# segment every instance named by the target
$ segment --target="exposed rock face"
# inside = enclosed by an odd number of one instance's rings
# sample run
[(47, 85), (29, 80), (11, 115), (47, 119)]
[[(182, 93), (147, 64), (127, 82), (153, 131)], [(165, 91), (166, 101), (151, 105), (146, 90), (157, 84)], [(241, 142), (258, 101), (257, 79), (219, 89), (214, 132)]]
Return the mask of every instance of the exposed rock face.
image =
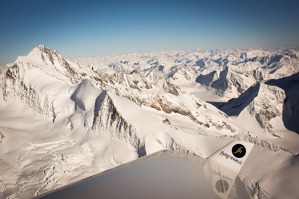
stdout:
[(299, 134), (299, 122), (298, 124), (299, 118), (299, 97), (298, 93), (299, 85), (299, 73), (296, 73), (296, 74), (283, 78), (275, 80), (270, 80), (265, 83), (267, 84), (277, 86), (284, 90), (286, 94), (286, 97), (284, 102), (283, 111), (283, 120), (286, 127), (290, 130), (294, 131)]
[(49, 66), (51, 65), (54, 66), (57, 71), (61, 73), (70, 78), (70, 82), (71, 81), (74, 83), (76, 83), (78, 78), (78, 74), (75, 70), (71, 65), (73, 65), (73, 63), (71, 63), (61, 56), (58, 51), (51, 49), (48, 48), (42, 45), (39, 45), (31, 51), (28, 55), (29, 56), (41, 58), (42, 63)]
[(258, 83), (251, 87), (245, 92), (241, 94), (239, 98), (232, 99), (228, 103), (221, 107), (224, 112), (229, 115), (234, 115), (242, 117), (242, 113), (247, 112), (251, 115), (252, 118), (255, 118), (259, 125), (264, 129), (272, 133), (274, 129), (273, 125), (279, 121), (273, 121), (273, 119), (279, 119), (282, 123), (281, 119), (282, 119), (283, 104), (286, 97), (285, 92), (281, 89), (277, 87), (273, 86), (266, 85), (262, 83)]
[(112, 137), (116, 137), (121, 140), (123, 140), (129, 143), (137, 149), (141, 148), (140, 141), (136, 134), (136, 129), (124, 119), (120, 113), (119, 113), (112, 100), (109, 96), (106, 91), (104, 91), (97, 97), (95, 105), (93, 122), (92, 125), (92, 129), (96, 131), (99, 131), (105, 133), (109, 133)]
[(51, 97), (42, 92), (39, 91), (31, 85), (24, 81), (24, 74), (25, 68), (22, 66), (17, 65), (19, 64), (14, 64), (14, 65), (3, 70), (1, 79), (2, 79), (1, 85), (3, 94), (4, 101), (9, 101), (12, 99), (18, 99), (25, 103), (28, 107), (41, 114), (45, 114), (51, 117), (53, 116), (53, 107), (51, 101), (55, 100), (48, 97)]

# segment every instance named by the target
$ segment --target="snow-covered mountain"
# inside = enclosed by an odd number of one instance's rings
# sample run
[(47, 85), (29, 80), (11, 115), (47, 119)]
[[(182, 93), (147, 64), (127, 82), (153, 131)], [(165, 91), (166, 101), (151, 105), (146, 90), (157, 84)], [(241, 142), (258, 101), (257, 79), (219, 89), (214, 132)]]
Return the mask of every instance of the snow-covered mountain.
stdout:
[[(276, 185), (270, 185), (278, 171), (290, 178), (290, 183), (296, 180), (291, 172), (284, 171), (285, 167), (298, 172), (299, 165), (293, 163), (297, 158), (299, 137), (294, 129), (289, 126), (296, 121), (288, 119), (286, 124), (284, 115), (286, 106), (298, 107), (297, 97), (289, 98), (295, 91), (289, 91), (275, 83), (271, 84), (272, 79), (286, 78), (291, 75), (299, 72), (299, 52), (293, 49), (225, 50), (206, 51), (200, 50), (186, 51), (157, 52), (146, 54), (135, 54), (111, 57), (77, 59), (72, 61), (64, 58), (56, 51), (41, 45), (33, 49), (28, 55), (19, 57), (15, 62), (0, 69), (0, 198), (28, 198), (35, 196), (135, 159), (165, 149), (180, 151), (206, 157), (215, 149), (234, 140), (245, 140), (256, 144), (254, 155), (242, 171), (243, 180), (248, 184), (247, 190), (254, 197), (265, 194), (275, 197), (290, 197), (290, 192), (285, 190), (279, 192)], [(258, 175), (249, 171), (258, 164), (263, 167), (274, 159), (286, 165), (274, 165), (260, 171)], [(295, 195), (299, 197), (295, 184), (291, 184), (289, 189), (295, 191)], [(287, 88), (291, 87), (293, 80), (284, 80), (287, 84)], [(211, 104), (221, 103), (221, 110)], [(288, 110), (288, 117), (295, 113)]]
[(276, 79), (289, 76), (299, 71), (298, 60), (298, 51), (294, 49), (253, 49), (251, 50), (219, 50), (207, 51), (201, 50), (185, 51), (158, 52), (146, 54), (133, 54), (114, 57), (86, 58), (78, 59), (74, 60), (85, 66), (106, 70), (108, 65), (111, 69), (115, 69), (124, 73), (132, 73), (150, 71), (154, 69), (159, 70), (168, 78), (170, 82), (183, 87), (187, 84), (194, 83), (194, 78), (199, 84), (208, 86), (211, 91), (215, 94), (222, 97), (227, 100), (234, 97), (237, 97), (256, 82), (262, 82), (272, 79)]
[(299, 96), (297, 92), (298, 92), (299, 88), (299, 73), (296, 73), (292, 75), (291, 76), (278, 79), (276, 79), (270, 80), (266, 82), (267, 84), (279, 87), (285, 91), (286, 97), (284, 102), (283, 111), (283, 115), (284, 125), (289, 129), (298, 133), (299, 135), (299, 122), (298, 124), (299, 118)]
[(227, 103), (220, 109), (230, 116), (238, 116), (242, 120), (250, 120), (252, 121), (251, 125), (255, 125), (252, 123), (256, 123), (255, 126), (260, 127), (268, 132), (273, 133), (282, 128), (285, 128), (282, 119), (283, 103), (286, 96), (283, 90), (277, 87), (273, 86), (269, 86), (265, 84), (261, 83), (257, 83), (251, 87), (243, 93), (237, 98), (232, 99)]

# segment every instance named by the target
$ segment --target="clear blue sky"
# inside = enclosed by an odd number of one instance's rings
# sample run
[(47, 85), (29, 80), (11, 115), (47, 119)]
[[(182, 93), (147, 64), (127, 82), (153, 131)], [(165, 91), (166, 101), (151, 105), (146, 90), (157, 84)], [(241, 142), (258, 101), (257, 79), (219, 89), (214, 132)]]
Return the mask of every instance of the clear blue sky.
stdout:
[(56, 49), (68, 58), (110, 55), (135, 52), (145, 52), (159, 50), (175, 50), (200, 48), (204, 49), (225, 48), (234, 48), (274, 46), (299, 46), (299, 0), (204, 0), (100, 0), (96, 1), (86, 0), (0, 0), (0, 65), (14, 61), (18, 55), (25, 55), (34, 47), (40, 43), (52, 48)]

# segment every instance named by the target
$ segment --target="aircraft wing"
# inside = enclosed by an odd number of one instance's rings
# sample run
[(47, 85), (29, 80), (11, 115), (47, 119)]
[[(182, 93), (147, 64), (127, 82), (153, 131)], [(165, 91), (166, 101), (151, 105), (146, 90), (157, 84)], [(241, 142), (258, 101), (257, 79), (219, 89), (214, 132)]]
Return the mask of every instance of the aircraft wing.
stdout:
[[(245, 198), (249, 198), (242, 181), (238, 179), (238, 183), (242, 186), (234, 186), (238, 174), (245, 161), (249, 155), (253, 145), (246, 142), (234, 141), (216, 152), (206, 159), (190, 154), (181, 153), (172, 151), (162, 151), (139, 159), (110, 170), (99, 174), (39, 197), (44, 199), (85, 198), (92, 199), (92, 198), (115, 199), (123, 198), (126, 199), (166, 199), (170, 198), (175, 199), (179, 199), (186, 198), (191, 199), (200, 198), (207, 199)], [(233, 187), (238, 190), (232, 191)]]
[(238, 174), (244, 164), (252, 149), (254, 145), (251, 143), (238, 141), (234, 141), (207, 158), (209, 167), (210, 178), (212, 186), (214, 191), (220, 198), (225, 199), (232, 195), (231, 190)]

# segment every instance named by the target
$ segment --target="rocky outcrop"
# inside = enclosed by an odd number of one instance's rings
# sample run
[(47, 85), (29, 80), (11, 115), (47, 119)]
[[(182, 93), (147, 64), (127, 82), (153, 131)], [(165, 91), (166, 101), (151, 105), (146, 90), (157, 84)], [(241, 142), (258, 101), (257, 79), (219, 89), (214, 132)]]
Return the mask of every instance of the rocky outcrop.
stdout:
[(128, 123), (115, 106), (112, 100), (105, 90), (97, 97), (95, 102), (94, 109), (94, 116), (92, 125), (92, 129), (96, 132), (110, 134), (111, 137), (115, 137), (128, 143), (135, 147), (137, 150), (142, 147), (139, 139), (136, 134), (136, 129), (132, 125)]
[(75, 64), (70, 62), (60, 55), (58, 51), (48, 48), (42, 45), (39, 45), (30, 52), (27, 56), (31, 57), (36, 57), (40, 59), (41, 59), (41, 63), (48, 66), (53, 66), (55, 69), (57, 71), (65, 76), (69, 78), (72, 83), (78, 83), (79, 80), (80, 82), (80, 75), (84, 76), (83, 74), (79, 74), (74, 67)]
[(49, 117), (53, 117), (53, 106), (52, 102), (54, 99), (49, 96), (44, 92), (38, 91), (34, 86), (29, 84), (23, 80), (24, 78), (24, 67), (17, 65), (19, 64), (15, 64), (10, 67), (5, 68), (2, 72), (1, 77), (1, 84), (3, 95), (3, 99), (8, 102), (12, 99), (19, 100), (24, 103), (28, 107), (32, 109), (36, 112), (42, 114), (48, 115)]
[[(273, 132), (275, 128), (274, 126), (278, 123), (282, 121), (283, 104), (286, 97), (285, 92), (281, 89), (275, 86), (271, 86), (261, 83), (257, 83), (251, 87), (246, 91), (239, 96), (238, 98), (232, 99), (220, 108), (228, 115), (233, 116), (245, 117), (245, 112), (249, 114), (260, 126), (261, 128), (265, 129), (269, 132)], [(274, 123), (273, 119), (278, 119)]]
[(295, 132), (299, 135), (299, 122), (298, 124), (299, 118), (299, 97), (298, 93), (299, 87), (299, 73), (283, 78), (274, 80), (270, 80), (265, 83), (269, 85), (277, 86), (284, 90), (286, 94), (286, 97), (284, 101), (283, 110), (283, 120), (286, 127), (290, 130)]

